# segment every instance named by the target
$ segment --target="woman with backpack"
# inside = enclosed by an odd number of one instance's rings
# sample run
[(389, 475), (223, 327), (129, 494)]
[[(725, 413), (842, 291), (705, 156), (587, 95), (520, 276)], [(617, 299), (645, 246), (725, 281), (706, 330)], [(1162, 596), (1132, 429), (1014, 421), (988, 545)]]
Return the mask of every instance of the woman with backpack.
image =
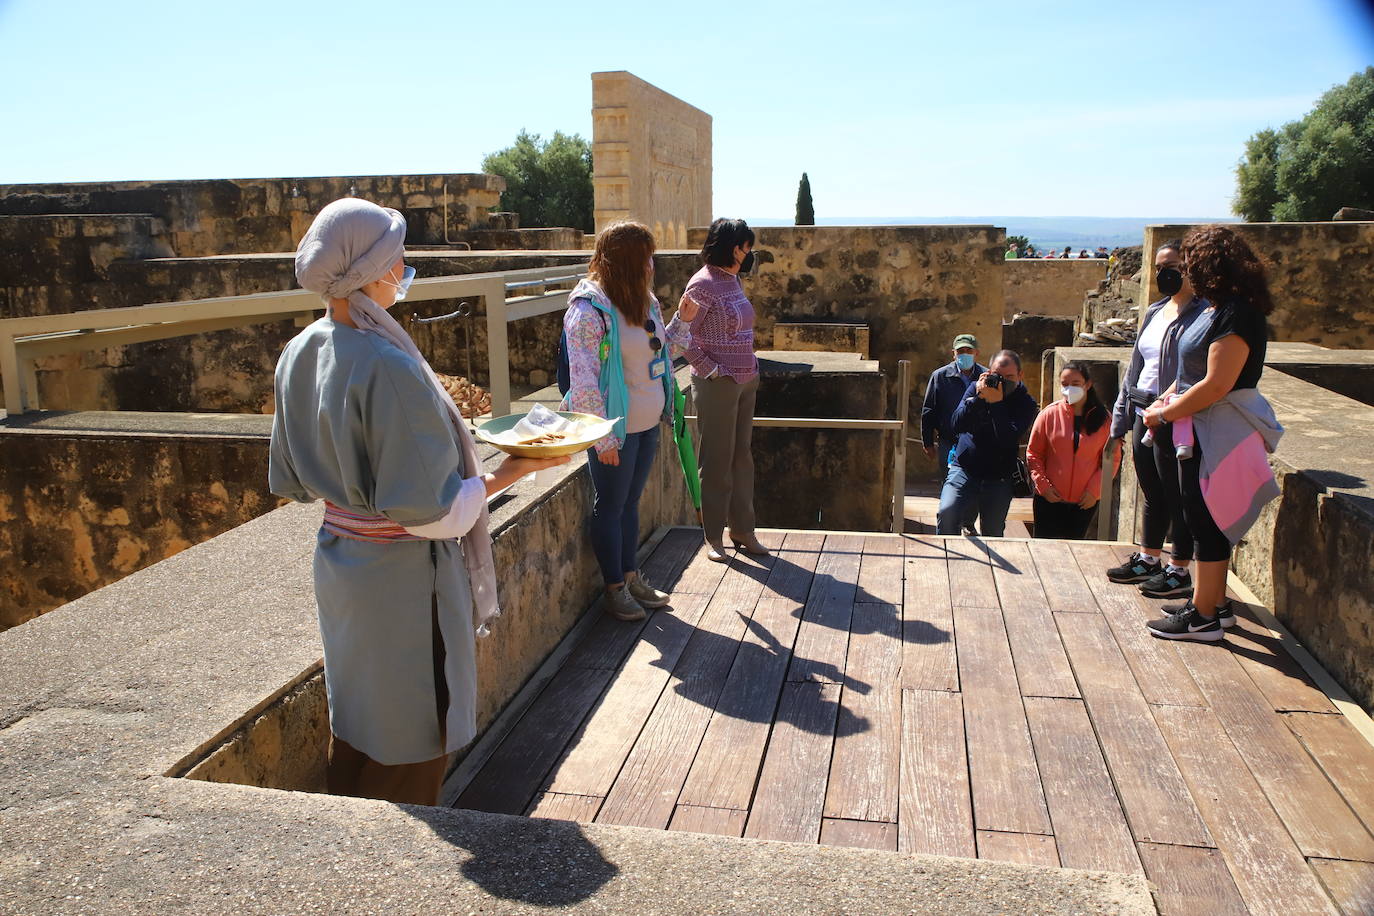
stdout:
[(610, 435), (597, 442), (588, 463), (595, 493), (591, 523), (591, 542), (605, 583), (607, 612), (620, 620), (641, 620), (647, 611), (668, 605), (670, 595), (653, 587), (638, 570), (636, 556), (639, 543), (639, 501), (659, 446), (661, 419), (671, 419), (674, 386), (669, 346), (674, 343), (680, 352), (690, 334), (687, 325), (677, 318), (665, 325), (659, 303), (652, 292), (654, 241), (651, 231), (640, 222), (620, 221), (605, 228), (597, 236), (587, 278), (579, 282), (570, 295), (564, 319), (564, 331), (569, 370), (569, 389), (562, 403), (565, 409), (617, 420)]
[(1063, 398), (1047, 406), (1036, 418), (1027, 448), (1026, 461), (1035, 489), (1033, 500), (1034, 534), (1036, 538), (1083, 539), (1087, 534), (1101, 491), (1103, 454), (1109, 440), (1108, 413), (1093, 387), (1087, 364), (1075, 361), (1064, 366), (1059, 377)]

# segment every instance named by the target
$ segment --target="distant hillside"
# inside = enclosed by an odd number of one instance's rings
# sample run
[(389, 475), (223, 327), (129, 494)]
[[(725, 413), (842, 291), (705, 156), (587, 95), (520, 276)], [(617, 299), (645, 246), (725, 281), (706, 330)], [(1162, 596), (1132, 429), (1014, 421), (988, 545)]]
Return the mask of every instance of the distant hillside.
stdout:
[[(1024, 235), (1041, 250), (1061, 250), (1067, 244), (1075, 253), (1084, 248), (1091, 250), (1101, 245), (1110, 248), (1142, 244), (1145, 226), (1163, 224), (1191, 224), (1213, 222), (1237, 222), (1233, 217), (1086, 217), (1064, 216), (1052, 217), (974, 216), (943, 217), (839, 217), (818, 219), (819, 225), (925, 225), (988, 224), (1005, 228), (1008, 235)], [(747, 221), (756, 226), (792, 225), (790, 219), (752, 218)]]

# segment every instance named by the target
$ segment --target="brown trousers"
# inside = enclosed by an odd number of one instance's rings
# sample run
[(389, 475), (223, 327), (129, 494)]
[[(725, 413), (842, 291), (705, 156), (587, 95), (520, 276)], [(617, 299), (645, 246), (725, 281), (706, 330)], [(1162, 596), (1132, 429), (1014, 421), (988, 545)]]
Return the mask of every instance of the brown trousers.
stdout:
[[(380, 764), (345, 741), (331, 734), (326, 775), (327, 790), (330, 794), (377, 799), (399, 803), (426, 805), (436, 805), (447, 767), (448, 757), (444, 755), (419, 763), (395, 765)], [(438, 622), (436, 597), (432, 610), (433, 634), (432, 639), (436, 710), (442, 743), (444, 739), (449, 697), (444, 669), (445, 649)]]
[(694, 404), (698, 415), (699, 467), (701, 486), (703, 527), (706, 540), (719, 544), (726, 524), (735, 537), (751, 536), (755, 530), (754, 498), (754, 468), (751, 450), (754, 412), (759, 380), (758, 375), (741, 385), (726, 375), (712, 379), (696, 377), (692, 380)]

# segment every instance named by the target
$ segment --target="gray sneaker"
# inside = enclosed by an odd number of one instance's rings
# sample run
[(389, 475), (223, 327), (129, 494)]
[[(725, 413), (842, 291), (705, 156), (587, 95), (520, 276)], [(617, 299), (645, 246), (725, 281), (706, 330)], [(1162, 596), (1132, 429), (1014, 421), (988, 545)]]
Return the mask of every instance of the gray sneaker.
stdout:
[(633, 596), (628, 587), (623, 587), (618, 589), (608, 590), (605, 594), (605, 611), (614, 618), (624, 621), (637, 621), (645, 619), (647, 615), (646, 611)]
[(669, 604), (671, 596), (667, 593), (653, 587), (644, 577), (642, 573), (636, 573), (633, 579), (627, 579), (626, 587), (637, 602), (643, 607), (649, 609), (661, 608)]

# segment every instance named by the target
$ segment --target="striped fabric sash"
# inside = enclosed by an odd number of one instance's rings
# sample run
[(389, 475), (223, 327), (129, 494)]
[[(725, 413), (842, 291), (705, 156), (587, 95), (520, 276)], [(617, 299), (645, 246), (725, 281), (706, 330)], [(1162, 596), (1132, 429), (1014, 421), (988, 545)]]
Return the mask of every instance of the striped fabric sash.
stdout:
[(382, 516), (360, 514), (334, 504), (326, 500), (324, 518), (322, 526), (325, 531), (338, 536), (374, 543), (391, 543), (424, 539), (409, 533), (401, 526)]

